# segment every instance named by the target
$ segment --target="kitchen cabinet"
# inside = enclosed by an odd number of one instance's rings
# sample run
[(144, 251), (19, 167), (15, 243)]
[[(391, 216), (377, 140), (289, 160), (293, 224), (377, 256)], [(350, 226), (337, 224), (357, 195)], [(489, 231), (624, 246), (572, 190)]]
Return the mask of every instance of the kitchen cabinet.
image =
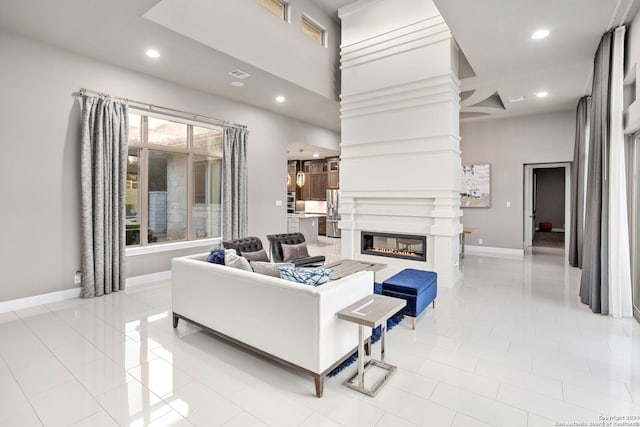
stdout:
[(326, 173), (327, 171), (327, 162), (323, 160), (324, 161), (317, 161), (311, 162), (310, 169), (310, 173), (315, 174)]
[(296, 188), (298, 199), (301, 200), (307, 200), (322, 201), (326, 200), (326, 196), (328, 173), (328, 163), (324, 160), (319, 161), (306, 161), (302, 163), (302, 170), (305, 175), (305, 184), (301, 187)]
[(296, 180), (297, 166), (297, 162), (293, 161), (289, 161), (291, 162), (288, 162), (288, 169), (287, 167), (288, 175), (288, 181), (287, 190), (288, 192), (292, 192), (296, 191)]
[(299, 222), (298, 218), (294, 217), (289, 217), (288, 220), (287, 227), (287, 231), (288, 233), (299, 232)]
[(310, 200), (326, 200), (327, 180), (327, 173), (317, 173), (315, 174), (310, 174), (309, 178), (310, 184)]
[(317, 241), (318, 231), (319, 216), (315, 215), (309, 216), (302, 214), (298, 215), (292, 215), (288, 217), (287, 227), (287, 231), (291, 233), (294, 232), (299, 232), (303, 234), (306, 242), (313, 242)]
[(327, 188), (332, 189), (339, 189), (339, 159), (335, 158), (327, 159), (327, 167), (328, 171), (327, 174)]
[(339, 189), (339, 173), (337, 172), (329, 172), (327, 175), (327, 188), (332, 189)]
[(318, 235), (322, 235), (325, 236), (326, 234), (326, 216), (320, 216), (318, 219)]
[(300, 191), (300, 200), (312, 200), (311, 197), (311, 185), (310, 174), (305, 174), (305, 182), (303, 186), (299, 187)]

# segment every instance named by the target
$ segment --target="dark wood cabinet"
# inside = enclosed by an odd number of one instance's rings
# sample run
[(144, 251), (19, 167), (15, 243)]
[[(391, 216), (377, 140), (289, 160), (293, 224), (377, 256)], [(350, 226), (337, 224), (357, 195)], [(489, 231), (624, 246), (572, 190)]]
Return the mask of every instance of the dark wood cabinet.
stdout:
[(310, 174), (305, 174), (305, 182), (303, 186), (299, 187), (300, 191), (300, 200), (312, 200), (311, 197), (311, 185)]
[(318, 234), (321, 235), (326, 235), (326, 217), (324, 216), (322, 216), (318, 218)]
[(296, 178), (297, 168), (296, 163), (298, 163), (294, 161), (290, 161), (289, 163), (288, 161), (288, 176), (287, 183), (288, 181), (287, 190), (288, 192), (292, 192), (296, 191)]
[[(332, 159), (314, 160), (305, 161), (300, 163), (291, 160), (288, 164), (288, 173), (290, 177), (288, 191), (295, 191), (297, 200), (307, 200), (322, 201), (326, 200), (326, 189), (339, 189), (339, 159), (333, 157)], [(296, 174), (301, 170), (305, 175), (305, 183), (302, 187), (298, 187), (296, 181)]]
[(317, 161), (311, 162), (310, 167), (310, 173), (314, 174), (325, 173), (327, 172), (327, 162), (323, 160), (324, 161)]
[(339, 189), (339, 173), (337, 172), (328, 172), (327, 177), (327, 188), (332, 189)]
[(331, 159), (327, 159), (327, 187), (330, 189), (339, 189), (340, 184), (339, 183), (339, 158), (333, 158)]
[(313, 173), (309, 175), (310, 187), (310, 200), (326, 200), (327, 180), (327, 173)]

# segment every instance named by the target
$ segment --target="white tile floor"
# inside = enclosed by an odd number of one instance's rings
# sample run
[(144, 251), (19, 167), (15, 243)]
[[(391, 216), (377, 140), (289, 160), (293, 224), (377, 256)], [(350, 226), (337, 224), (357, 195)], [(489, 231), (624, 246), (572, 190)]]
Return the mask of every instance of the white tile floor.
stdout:
[[(374, 399), (346, 389), (341, 383), (356, 370), (354, 365), (335, 378), (326, 380), (324, 398), (316, 399), (312, 380), (213, 338), (183, 321), (176, 330), (172, 329), (170, 312), (170, 283), (164, 282), (130, 288), (124, 292), (89, 300), (71, 300), (0, 315), (0, 426), (145, 426), (417, 426), (552, 426), (555, 422), (598, 422), (601, 416), (633, 416), (640, 423), (640, 324), (631, 319), (615, 319), (593, 314), (577, 300), (579, 271), (565, 266), (562, 255), (540, 254), (517, 260), (468, 256), (464, 262), (464, 284), (458, 289), (440, 288), (435, 311), (430, 307), (413, 332), (406, 320), (389, 333), (386, 359), (399, 367), (398, 372)], [(323, 239), (311, 248), (312, 253), (326, 253), (329, 261), (340, 258), (339, 240)]]

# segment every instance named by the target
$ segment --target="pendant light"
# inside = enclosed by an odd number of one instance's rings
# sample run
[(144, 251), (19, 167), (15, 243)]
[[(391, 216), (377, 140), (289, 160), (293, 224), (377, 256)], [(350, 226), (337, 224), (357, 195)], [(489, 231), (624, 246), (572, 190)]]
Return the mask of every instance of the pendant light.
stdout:
[[(296, 175), (296, 184), (300, 187), (304, 186), (305, 182), (305, 175), (303, 170), (302, 159), (299, 160), (300, 167)], [(302, 153), (303, 151), (301, 148), (300, 151), (300, 157), (302, 157)]]

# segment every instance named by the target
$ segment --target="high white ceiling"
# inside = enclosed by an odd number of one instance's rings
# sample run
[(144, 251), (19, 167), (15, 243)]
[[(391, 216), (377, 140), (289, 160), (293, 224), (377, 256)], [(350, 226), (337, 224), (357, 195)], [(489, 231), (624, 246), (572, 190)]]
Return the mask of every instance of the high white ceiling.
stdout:
[[(489, 114), (493, 117), (502, 117), (571, 109), (575, 108), (579, 97), (590, 93), (592, 62), (600, 39), (603, 33), (633, 18), (639, 5), (633, 0), (434, 0), (458, 44), (477, 76), (462, 80), (462, 93), (470, 96), (462, 101), (462, 119), (470, 113)], [(493, 107), (473, 106), (497, 92), (506, 110)], [(550, 31), (549, 37), (541, 40), (533, 40), (529, 37), (535, 31), (543, 28)], [(545, 91), (550, 94), (544, 98), (536, 98), (535, 92)], [(521, 102), (510, 102), (509, 97), (524, 96)]]
[[(335, 131), (340, 131), (339, 106), (338, 100), (327, 98), (186, 37), (144, 18), (144, 14), (161, 0), (57, 0), (53, 1), (31, 0), (0, 0), (0, 28), (57, 46), (88, 57), (174, 82), (198, 90), (269, 110)], [(234, 79), (226, 73), (237, 69), (250, 73), (251, 77), (244, 88), (236, 88), (229, 85)], [(161, 46), (162, 56), (158, 61), (150, 60), (142, 54), (150, 46)], [(287, 93), (287, 103), (277, 104), (274, 100), (273, 91)], [(260, 29), (256, 27), (256, 39), (260, 39)], [(125, 98), (127, 94), (111, 94)], [(98, 90), (102, 88), (88, 88)]]
[[(589, 92), (592, 59), (603, 32), (632, 18), (638, 9), (637, 0), (434, 0), (477, 76), (462, 80), (462, 90), (467, 97), (462, 101), (463, 113), (490, 113), (492, 117), (509, 116), (570, 109), (574, 108), (579, 97)], [(160, 26), (142, 17), (160, 0), (119, 0), (99, 1), (77, 0), (1, 0), (0, 5), (0, 29), (4, 29), (55, 45), (76, 53), (181, 84), (205, 92), (214, 94), (276, 112), (329, 129), (340, 130), (338, 101), (324, 97)], [(237, 68), (252, 74), (250, 90), (231, 87), (232, 78), (226, 73)], [(313, 0), (319, 7), (337, 20), (337, 9), (353, 0)], [(163, 58), (159, 61), (151, 61), (140, 53), (151, 44), (163, 45)], [(497, 92), (505, 106), (505, 110), (484, 106), (472, 106)], [(542, 27), (550, 29), (550, 37), (536, 42), (528, 38), (534, 30)], [(292, 101), (285, 104), (275, 104), (272, 95), (274, 88), (282, 89)], [(548, 98), (538, 99), (532, 94), (545, 89), (549, 94)], [(524, 101), (509, 103), (510, 96), (524, 96)]]

